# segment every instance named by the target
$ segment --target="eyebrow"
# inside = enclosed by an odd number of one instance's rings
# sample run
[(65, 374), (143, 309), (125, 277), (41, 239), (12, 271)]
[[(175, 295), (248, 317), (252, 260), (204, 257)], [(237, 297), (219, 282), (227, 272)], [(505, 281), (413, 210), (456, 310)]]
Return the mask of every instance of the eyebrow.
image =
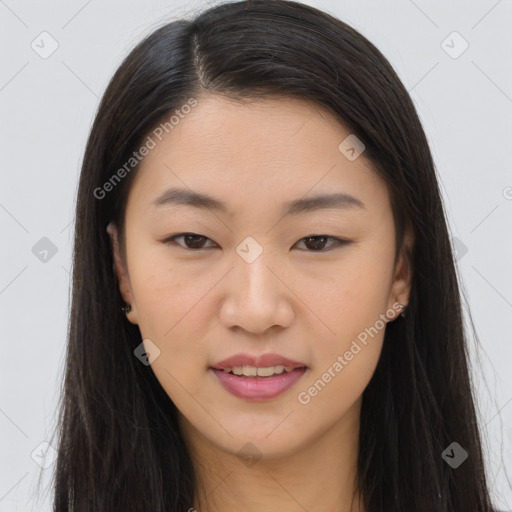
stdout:
[[(324, 209), (346, 209), (357, 208), (364, 209), (365, 205), (362, 201), (351, 195), (346, 193), (334, 193), (330, 194), (323, 194), (307, 198), (301, 198), (283, 203), (282, 216), (303, 214)], [(171, 205), (183, 205), (195, 207), (201, 209), (208, 209), (217, 211), (232, 216), (226, 204), (219, 200), (206, 194), (179, 188), (170, 188), (156, 198), (152, 203), (155, 208)]]

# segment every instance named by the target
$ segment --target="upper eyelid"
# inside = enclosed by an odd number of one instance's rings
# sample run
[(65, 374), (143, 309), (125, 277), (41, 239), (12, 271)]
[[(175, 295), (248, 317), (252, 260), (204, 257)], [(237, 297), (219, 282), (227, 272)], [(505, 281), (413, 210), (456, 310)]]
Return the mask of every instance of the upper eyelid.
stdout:
[[(321, 234), (310, 234), (303, 237), (299, 239), (296, 243), (301, 242), (310, 237), (315, 238), (320, 237), (324, 237), (329, 239), (334, 240), (335, 244), (332, 248), (350, 243), (352, 241), (345, 239), (341, 238), (331, 235), (325, 234), (319, 233)], [(204, 235), (198, 233), (188, 232), (183, 232), (165, 238), (162, 242), (167, 243), (175, 240), (175, 239), (183, 237), (187, 235), (198, 236), (203, 238), (216, 244), (212, 239)], [(185, 246), (178, 244), (181, 247), (188, 250), (198, 252), (203, 249), (211, 248), (211, 246), (203, 248), (195, 249), (191, 249)], [(311, 252), (327, 252), (324, 250), (320, 251), (308, 251)]]
[[(212, 239), (204, 235), (198, 234), (199, 233), (183, 232), (185, 233), (180, 233), (167, 238), (164, 242), (167, 241), (174, 241), (174, 239), (183, 237), (187, 235), (198, 236), (203, 238), (216, 244)], [(190, 248), (188, 248), (183, 246), (184, 248), (188, 249)], [(199, 250), (201, 249), (197, 249), (195, 250)], [(194, 249), (189, 249), (191, 250), (193, 250)]]

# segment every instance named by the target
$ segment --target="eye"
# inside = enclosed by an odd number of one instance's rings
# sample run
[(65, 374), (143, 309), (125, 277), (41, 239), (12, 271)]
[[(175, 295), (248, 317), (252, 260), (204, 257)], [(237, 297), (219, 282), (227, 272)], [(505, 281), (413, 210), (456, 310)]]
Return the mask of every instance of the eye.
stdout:
[(345, 245), (347, 245), (351, 242), (347, 240), (343, 240), (339, 238), (326, 235), (310, 235), (303, 238), (299, 242), (305, 241), (305, 245), (313, 248), (311, 252), (327, 252), (322, 248), (325, 246), (325, 242), (328, 240), (334, 241), (334, 245), (333, 243), (330, 248)]
[[(324, 252), (331, 249), (325, 249), (325, 243), (329, 240), (334, 242), (330, 247), (334, 247), (346, 245), (352, 243), (348, 240), (344, 240), (339, 238), (326, 235), (310, 235), (303, 238), (298, 242), (305, 242), (306, 247), (313, 248), (308, 252)], [(180, 233), (182, 234), (175, 235), (163, 240), (163, 243), (168, 243), (173, 242), (178, 239), (183, 238), (185, 249), (196, 250), (206, 248), (203, 243), (207, 240), (211, 240), (207, 237), (193, 233)], [(177, 244), (182, 247), (182, 244)]]
[[(164, 243), (168, 243), (180, 238), (183, 238), (185, 243), (185, 248), (192, 249), (202, 249), (202, 243), (206, 240), (211, 240), (204, 236), (193, 233), (183, 233), (181, 234), (175, 235), (171, 237), (164, 240)], [(191, 246), (187, 245), (190, 244)]]

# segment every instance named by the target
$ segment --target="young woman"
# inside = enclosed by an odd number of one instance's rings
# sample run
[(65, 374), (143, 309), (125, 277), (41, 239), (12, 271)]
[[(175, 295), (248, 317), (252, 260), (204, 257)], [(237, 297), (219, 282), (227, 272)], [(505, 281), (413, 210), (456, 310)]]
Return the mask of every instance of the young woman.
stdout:
[(77, 201), (72, 303), (54, 494), (56, 511), (174, 511), (449, 512), (490, 512), (491, 507), (469, 374), (457, 276), (435, 170), (427, 140), (410, 97), (386, 58), (363, 36), (339, 20), (310, 6), (282, 0), (254, 0), (217, 5), (192, 19), (172, 22), (155, 31), (131, 52), (114, 75), (101, 101), (85, 152)]

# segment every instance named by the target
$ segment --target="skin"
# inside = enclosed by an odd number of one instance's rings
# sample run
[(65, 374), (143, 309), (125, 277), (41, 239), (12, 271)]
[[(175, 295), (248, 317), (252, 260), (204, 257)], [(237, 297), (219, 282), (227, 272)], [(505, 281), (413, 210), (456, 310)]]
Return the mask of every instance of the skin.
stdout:
[[(150, 367), (180, 412), (180, 428), (189, 448), (203, 491), (190, 508), (214, 512), (255, 511), (281, 511), (352, 512), (364, 510), (355, 487), (361, 397), (375, 370), (381, 351), (386, 323), (362, 348), (306, 405), (298, 400), (298, 394), (308, 390), (352, 345), (358, 335), (384, 315), (392, 322), (400, 315), (395, 303), (408, 304), (411, 271), (402, 252), (395, 268), (395, 229), (387, 187), (363, 154), (351, 162), (337, 147), (350, 133), (340, 122), (314, 104), (294, 98), (277, 98), (241, 103), (218, 96), (198, 96), (198, 105), (146, 155), (130, 189), (126, 211), (126, 259), (120, 246), (116, 226), (109, 224), (120, 293), (132, 307), (126, 319), (139, 326), (146, 349), (150, 339), (161, 351)], [(266, 401), (252, 402), (232, 396), (207, 368), (239, 352), (258, 354), (274, 352), (304, 363), (308, 368), (304, 376), (284, 394)], [(289, 217), (281, 217), (282, 203), (302, 197), (331, 192), (347, 192), (364, 203), (365, 208), (326, 209)], [(153, 200), (172, 185), (207, 193), (227, 203), (232, 215), (180, 205), (152, 206)], [(250, 235), (263, 248), (260, 257), (248, 264), (235, 250)], [(303, 240), (310, 235), (325, 235), (351, 240), (349, 245), (336, 246), (332, 239), (316, 246)], [(248, 443), (259, 452), (249, 465), (237, 454)], [(187, 242), (183, 237), (165, 244), (164, 238), (181, 233), (194, 233), (208, 238)], [(413, 237), (407, 232), (406, 244), (411, 247)]]

